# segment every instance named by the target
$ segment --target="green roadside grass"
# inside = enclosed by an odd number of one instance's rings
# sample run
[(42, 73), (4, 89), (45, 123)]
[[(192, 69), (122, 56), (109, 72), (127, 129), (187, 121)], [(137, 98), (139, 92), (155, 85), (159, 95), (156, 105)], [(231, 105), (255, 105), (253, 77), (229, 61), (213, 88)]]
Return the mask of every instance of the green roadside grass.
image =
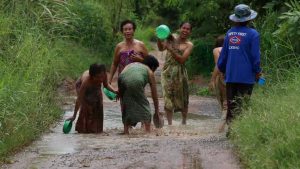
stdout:
[(58, 105), (60, 99), (57, 95), (56, 91), (59, 83), (66, 77), (76, 78), (94, 62), (109, 64), (110, 60), (109, 56), (102, 56), (74, 43), (62, 40), (49, 41), (49, 39), (39, 35), (29, 34), (22, 36), (21, 40), (3, 52), (0, 61), (1, 70), (0, 71), (0, 132), (0, 161), (5, 161), (6, 157), (29, 143), (35, 139), (62, 115), (62, 111)]
[(296, 73), (295, 78), (276, 84), (269, 84), (263, 87), (257, 87), (254, 91), (250, 105), (237, 120), (235, 120), (232, 126), (232, 133), (231, 138), (233, 142), (237, 147), (237, 150), (243, 163), (247, 168), (268, 169), (278, 168), (283, 169), (300, 168), (300, 98), (300, 73)]
[(155, 35), (155, 28), (151, 27), (138, 27), (135, 32), (135, 38), (142, 41), (145, 45), (149, 52), (150, 51), (153, 49), (153, 48), (151, 44), (151, 40), (155, 39), (156, 38)]

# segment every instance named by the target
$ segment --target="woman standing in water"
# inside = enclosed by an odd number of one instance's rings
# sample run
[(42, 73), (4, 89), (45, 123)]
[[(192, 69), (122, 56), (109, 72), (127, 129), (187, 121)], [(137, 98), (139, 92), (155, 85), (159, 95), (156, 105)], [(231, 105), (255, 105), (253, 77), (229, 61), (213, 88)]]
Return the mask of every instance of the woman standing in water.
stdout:
[(163, 90), (163, 95), (165, 103), (164, 107), (166, 112), (169, 125), (173, 125), (172, 124), (173, 111), (181, 111), (182, 115), (182, 124), (185, 125), (187, 116), (188, 108), (189, 97), (188, 90), (188, 77), (186, 69), (184, 65), (191, 53), (193, 48), (193, 43), (187, 39), (191, 33), (192, 29), (191, 23), (185, 22), (180, 25), (179, 35), (171, 35), (167, 40), (163, 42), (160, 40), (157, 41), (157, 45), (160, 51), (167, 50), (166, 60), (162, 70), (161, 82)]
[(113, 62), (111, 66), (109, 79), (109, 83), (111, 83), (117, 68), (118, 68), (118, 74), (120, 74), (125, 67), (127, 65), (133, 62), (142, 62), (144, 59), (144, 57), (148, 56), (148, 52), (143, 42), (136, 39), (134, 39), (134, 33), (136, 28), (136, 24), (132, 21), (130, 20), (126, 20), (122, 22), (121, 21), (120, 30), (123, 33), (124, 39), (122, 42), (118, 43), (116, 47), (115, 48)]
[(214, 71), (213, 71), (210, 83), (210, 88), (212, 88), (215, 90), (217, 97), (218, 100), (220, 104), (222, 111), (226, 111), (227, 109), (226, 90), (226, 86), (224, 76), (219, 70), (218, 72), (217, 64), (222, 48), (224, 41), (224, 35), (220, 35), (217, 39), (216, 42), (214, 50), (213, 48), (213, 53), (215, 65)]
[(107, 78), (105, 66), (101, 64), (91, 64), (89, 70), (84, 72), (80, 78), (76, 82), (76, 90), (77, 96), (74, 113), (72, 117), (67, 119), (73, 121), (76, 119), (76, 116), (79, 109), (79, 116), (76, 125), (75, 130), (79, 133), (99, 133), (103, 132), (103, 98), (101, 90), (101, 85), (107, 88), (114, 93), (119, 93), (111, 85), (107, 83)]
[[(159, 110), (157, 94), (156, 85), (154, 74), (154, 70), (155, 71), (159, 65), (159, 63), (155, 57), (149, 55), (142, 63), (136, 62), (138, 63), (132, 63), (126, 66), (121, 73), (118, 79), (118, 83), (119, 89), (121, 106), (122, 112), (122, 119), (124, 126), (124, 133), (129, 135), (129, 127), (134, 126), (139, 122), (143, 122), (146, 132), (150, 132), (150, 124), (151, 120), (150, 105), (145, 94), (145, 87), (149, 82), (155, 111), (153, 119), (159, 119), (163, 117), (159, 114)], [(161, 123), (158, 127), (162, 127)]]
[(209, 86), (212, 90), (213, 89), (216, 95), (218, 101), (221, 107), (222, 113), (222, 120), (223, 120), (220, 126), (219, 127), (219, 132), (225, 131), (224, 130), (224, 129), (226, 122), (227, 107), (226, 90), (226, 85), (224, 77), (224, 74), (219, 71), (217, 67), (217, 63), (221, 52), (224, 41), (224, 35), (220, 35), (217, 39), (216, 42), (214, 50), (213, 48), (213, 53), (215, 65), (214, 70), (212, 74), (211, 80)]

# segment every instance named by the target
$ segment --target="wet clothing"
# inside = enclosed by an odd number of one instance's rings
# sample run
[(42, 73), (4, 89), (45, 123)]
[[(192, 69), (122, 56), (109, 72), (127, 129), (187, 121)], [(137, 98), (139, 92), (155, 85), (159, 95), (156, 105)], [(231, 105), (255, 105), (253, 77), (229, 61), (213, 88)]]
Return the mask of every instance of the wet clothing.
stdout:
[[(79, 133), (99, 133), (103, 132), (103, 98), (101, 90), (101, 86), (90, 86), (85, 91), (83, 100), (80, 104), (80, 108), (79, 115), (78, 119), (76, 123), (75, 130)], [(76, 90), (79, 91), (80, 86), (82, 82), (80, 81), (82, 80), (78, 80), (76, 84)]]
[(130, 50), (126, 51), (121, 51), (119, 55), (120, 59), (118, 67), (118, 73), (120, 74), (125, 67), (129, 64), (134, 62), (130, 57), (131, 53), (132, 55), (133, 50)]
[(149, 83), (149, 79), (148, 70), (146, 66), (140, 63), (132, 63), (120, 74), (118, 79), (118, 83), (120, 94), (120, 98), (122, 114), (122, 120), (124, 124), (128, 124), (133, 126), (139, 122), (151, 122), (150, 104), (145, 95), (144, 90), (147, 83)]
[(220, 56), (218, 60), (218, 67), (221, 72), (225, 73), (225, 78), (226, 83), (236, 83), (255, 84), (255, 75), (261, 71), (260, 64), (260, 42), (259, 33), (255, 29), (249, 28), (246, 26), (237, 26), (231, 28), (227, 33), (225, 38), (223, 47)]
[[(217, 71), (216, 72), (216, 76), (213, 82), (214, 90), (216, 96), (221, 108), (222, 112), (222, 118), (224, 119), (226, 115), (225, 112), (226, 109), (227, 111), (227, 107), (226, 90), (226, 85), (224, 76), (221, 72)], [(217, 65), (217, 63), (219, 58), (220, 52), (221, 54), (222, 47), (218, 47), (213, 50), (214, 56), (218, 58), (214, 58)]]
[(214, 81), (215, 91), (216, 96), (218, 101), (220, 105), (222, 110), (227, 110), (227, 106), (226, 91), (226, 85), (223, 74), (222, 73), (218, 73), (216, 77), (216, 80)]
[[(165, 103), (165, 109), (166, 109), (170, 111), (183, 111), (183, 110), (188, 108), (189, 97), (188, 88), (188, 78), (187, 71), (184, 64), (181, 64), (178, 62), (172, 57), (170, 52), (168, 50), (166, 57), (165, 63), (162, 70), (161, 77), (161, 81), (163, 92), (163, 96)], [(174, 48), (176, 49), (178, 53), (182, 54), (181, 50)]]

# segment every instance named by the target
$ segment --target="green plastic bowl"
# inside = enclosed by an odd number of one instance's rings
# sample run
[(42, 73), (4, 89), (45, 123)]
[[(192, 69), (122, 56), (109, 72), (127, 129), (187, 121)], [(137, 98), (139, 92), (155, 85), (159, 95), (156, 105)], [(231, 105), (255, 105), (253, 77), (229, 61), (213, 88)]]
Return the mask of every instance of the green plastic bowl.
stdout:
[(70, 120), (65, 120), (63, 127), (63, 131), (66, 135), (67, 134), (71, 131), (72, 127), (72, 121)]
[(166, 25), (161, 25), (157, 27), (156, 30), (156, 35), (159, 39), (163, 40), (167, 38), (168, 38), (168, 37), (170, 34), (170, 30), (168, 26)]
[(103, 88), (103, 91), (105, 95), (106, 95), (108, 99), (113, 100), (115, 100), (117, 95), (114, 93), (110, 91), (106, 88)]

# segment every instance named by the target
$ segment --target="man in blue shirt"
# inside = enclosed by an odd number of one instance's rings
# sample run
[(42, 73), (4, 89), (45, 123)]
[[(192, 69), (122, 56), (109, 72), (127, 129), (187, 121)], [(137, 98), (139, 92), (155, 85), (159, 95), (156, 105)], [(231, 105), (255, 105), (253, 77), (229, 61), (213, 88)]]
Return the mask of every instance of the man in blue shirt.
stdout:
[(242, 4), (236, 6), (234, 10), (234, 14), (230, 15), (229, 19), (232, 20), (235, 24), (227, 33), (224, 42), (222, 50), (217, 64), (218, 68), (221, 72), (225, 74), (226, 89), (227, 95), (227, 101), (228, 107), (226, 121), (228, 125), (232, 120), (240, 111), (242, 100), (246, 97), (250, 97), (255, 82), (260, 75), (261, 70), (260, 65), (260, 40), (259, 33), (254, 29), (247, 27), (248, 23), (257, 16), (257, 12), (251, 10), (249, 6)]

